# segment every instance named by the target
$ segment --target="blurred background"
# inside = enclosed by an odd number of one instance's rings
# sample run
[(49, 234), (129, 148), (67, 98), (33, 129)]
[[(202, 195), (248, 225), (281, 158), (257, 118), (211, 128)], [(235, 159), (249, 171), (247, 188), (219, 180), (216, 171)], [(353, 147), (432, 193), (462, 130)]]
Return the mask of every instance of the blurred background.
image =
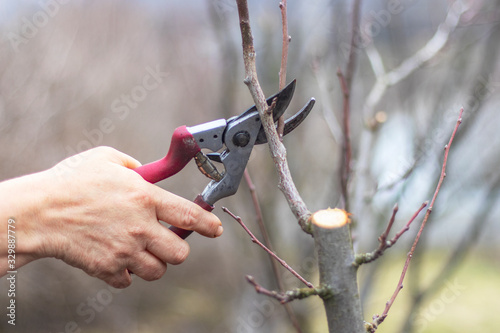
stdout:
[[(358, 59), (352, 93), (353, 178), (349, 186), (355, 251), (373, 251), (396, 202), (400, 205), (393, 233), (400, 229), (423, 202), (431, 199), (441, 168), (443, 149), (455, 125), (460, 107), (465, 107), (464, 119), (451, 151), (445, 183), (411, 265), (404, 288), (379, 332), (496, 332), (496, 310), (500, 306), (499, 207), (499, 92), (500, 1), (464, 1), (465, 10), (453, 27), (449, 8), (455, 1), (407, 0), (392, 1), (372, 0), (361, 3), (360, 39), (355, 44)], [(0, 2), (0, 180), (47, 169), (68, 156), (98, 145), (110, 145), (146, 163), (166, 155), (174, 128), (238, 115), (253, 104), (245, 84), (236, 3), (231, 0), (160, 1), (116, 0), (41, 0), (4, 0)], [(257, 294), (243, 277), (249, 273), (268, 289), (277, 289), (268, 256), (250, 241), (242, 229), (219, 209), (223, 205), (242, 217), (260, 238), (247, 185), (243, 182), (236, 196), (221, 201), (214, 212), (223, 220), (225, 234), (218, 240), (190, 237), (191, 255), (182, 266), (171, 266), (161, 280), (147, 283), (138, 278), (126, 290), (117, 290), (55, 259), (38, 260), (18, 272), (17, 325), (12, 329), (3, 315), (0, 325), (1, 332), (295, 332), (285, 311), (277, 302)], [(311, 211), (339, 205), (342, 97), (336, 71), (345, 68), (350, 42), (351, 0), (313, 0), (288, 3), (289, 32), (292, 37), (289, 53), (288, 80), (297, 78), (297, 89), (289, 111), (296, 112), (313, 95), (318, 101), (310, 117), (284, 141), (295, 183)], [(275, 251), (308, 280), (319, 283), (312, 240), (301, 231), (276, 185), (278, 180), (266, 145), (255, 148), (249, 164)], [(367, 322), (376, 313), (381, 313), (396, 286), (406, 256), (422, 218), (378, 261), (360, 268), (360, 290)], [(260, 81), (267, 96), (277, 92), (281, 54), (281, 16), (277, 1), (249, 1)], [(369, 109), (366, 100), (377, 80), (371, 65), (377, 53), (388, 73), (422, 48), (433, 37), (446, 41), (425, 64), (386, 91)], [(179, 174), (157, 185), (191, 200), (202, 191), (207, 181), (192, 163)], [(326, 321), (320, 298), (312, 298), (291, 304), (304, 332), (326, 332)], [(288, 271), (279, 271), (288, 289), (302, 286)], [(0, 304), (7, 305), (7, 280), (1, 278)]]

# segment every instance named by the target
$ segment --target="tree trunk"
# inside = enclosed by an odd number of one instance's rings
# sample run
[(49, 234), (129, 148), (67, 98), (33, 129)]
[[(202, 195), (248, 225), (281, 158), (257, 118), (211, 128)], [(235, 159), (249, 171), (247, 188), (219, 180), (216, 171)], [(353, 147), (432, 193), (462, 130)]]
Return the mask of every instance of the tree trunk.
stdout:
[(336, 332), (343, 333), (357, 333), (366, 332), (364, 325), (361, 305), (358, 291), (357, 278), (357, 269), (353, 264), (354, 260), (354, 256), (349, 229), (347, 224), (342, 227), (329, 229), (319, 227), (315, 225), (313, 231), (318, 259), (321, 285), (331, 287), (332, 296), (323, 298), (330, 333)]

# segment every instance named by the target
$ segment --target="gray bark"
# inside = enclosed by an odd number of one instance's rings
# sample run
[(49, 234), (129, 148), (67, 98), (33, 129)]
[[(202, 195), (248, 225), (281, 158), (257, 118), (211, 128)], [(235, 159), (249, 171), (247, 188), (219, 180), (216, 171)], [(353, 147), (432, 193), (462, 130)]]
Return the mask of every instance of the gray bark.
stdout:
[(330, 287), (332, 292), (332, 296), (323, 298), (330, 333), (337, 332), (347, 332), (351, 333), (366, 332), (364, 326), (362, 310), (358, 291), (357, 278), (357, 269), (353, 264), (354, 256), (348, 224), (340, 228), (326, 229), (314, 226), (313, 232), (318, 259), (321, 285)]

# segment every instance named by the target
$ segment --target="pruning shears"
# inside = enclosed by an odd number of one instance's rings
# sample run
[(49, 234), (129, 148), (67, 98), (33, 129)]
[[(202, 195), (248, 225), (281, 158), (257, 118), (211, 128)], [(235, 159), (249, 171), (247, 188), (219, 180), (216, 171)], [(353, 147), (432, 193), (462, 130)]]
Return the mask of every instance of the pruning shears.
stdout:
[[(190, 160), (194, 159), (200, 171), (211, 180), (202, 193), (195, 198), (194, 202), (208, 211), (213, 211), (215, 202), (221, 199), (235, 194), (237, 191), (254, 145), (268, 143), (256, 106), (255, 105), (240, 115), (229, 119), (220, 119), (190, 127), (182, 126), (175, 129), (173, 133), (169, 150), (165, 157), (157, 161), (147, 164), (135, 169), (147, 182), (155, 183), (174, 175), (185, 167)], [(295, 89), (296, 81), (294, 80), (279, 92), (267, 99), (267, 104), (274, 107), (272, 111), (274, 123), (283, 115), (291, 100)], [(283, 135), (287, 134), (296, 128), (307, 117), (314, 105), (315, 101), (312, 97), (305, 106), (293, 116), (286, 120)], [(171, 226), (170, 229), (183, 239), (190, 235), (192, 231), (186, 230)], [(223, 164), (224, 171), (219, 171), (213, 162)], [(211, 153), (203, 153), (202, 148), (211, 151)]]

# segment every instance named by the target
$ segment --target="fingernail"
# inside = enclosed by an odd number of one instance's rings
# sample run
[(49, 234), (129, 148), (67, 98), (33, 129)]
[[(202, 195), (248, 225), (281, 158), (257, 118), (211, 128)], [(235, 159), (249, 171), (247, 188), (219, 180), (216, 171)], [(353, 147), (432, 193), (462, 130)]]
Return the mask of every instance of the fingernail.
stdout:
[(221, 226), (219, 226), (216, 232), (215, 237), (218, 237), (222, 235), (223, 231), (223, 227)]

